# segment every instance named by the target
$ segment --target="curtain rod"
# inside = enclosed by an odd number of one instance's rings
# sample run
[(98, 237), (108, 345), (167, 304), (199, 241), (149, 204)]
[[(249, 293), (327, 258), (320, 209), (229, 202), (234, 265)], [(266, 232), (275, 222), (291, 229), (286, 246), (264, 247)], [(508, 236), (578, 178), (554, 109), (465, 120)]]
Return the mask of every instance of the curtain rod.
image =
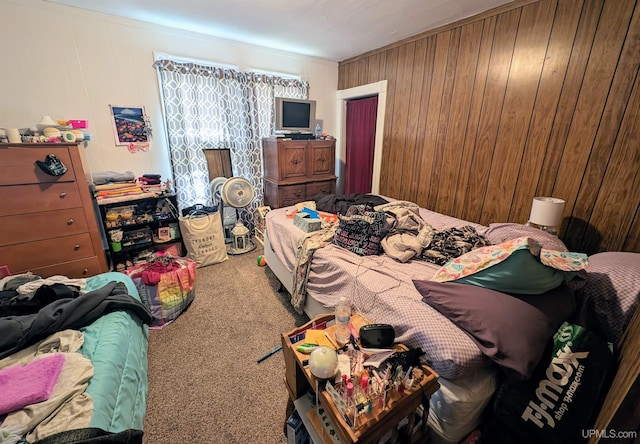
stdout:
[[(163, 59), (169, 59), (177, 62), (198, 64), (226, 69), (231, 69), (239, 71), (245, 71), (240, 66), (199, 59), (188, 57), (174, 55), (161, 52), (154, 52), (154, 62)], [(301, 76), (299, 75), (281, 72), (272, 71), (256, 68), (248, 68), (246, 71), (259, 74), (272, 75), (289, 79), (302, 80)]]
[(241, 67), (234, 65), (207, 60), (199, 59), (188, 57), (174, 55), (161, 52), (154, 52), (154, 61), (165, 59), (173, 60), (173, 61), (185, 63), (193, 63), (208, 66), (217, 67), (225, 69), (231, 69), (241, 71)]

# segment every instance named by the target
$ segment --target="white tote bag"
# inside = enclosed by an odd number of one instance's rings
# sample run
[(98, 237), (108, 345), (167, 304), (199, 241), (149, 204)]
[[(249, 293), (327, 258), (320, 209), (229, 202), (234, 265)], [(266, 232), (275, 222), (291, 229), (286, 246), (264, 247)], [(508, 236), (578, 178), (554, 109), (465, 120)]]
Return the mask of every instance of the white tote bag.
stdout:
[(228, 259), (222, 224), (219, 211), (209, 213), (201, 212), (186, 216), (179, 216), (179, 222), (180, 228), (185, 246), (187, 251), (187, 257), (195, 261), (198, 268), (222, 262)]

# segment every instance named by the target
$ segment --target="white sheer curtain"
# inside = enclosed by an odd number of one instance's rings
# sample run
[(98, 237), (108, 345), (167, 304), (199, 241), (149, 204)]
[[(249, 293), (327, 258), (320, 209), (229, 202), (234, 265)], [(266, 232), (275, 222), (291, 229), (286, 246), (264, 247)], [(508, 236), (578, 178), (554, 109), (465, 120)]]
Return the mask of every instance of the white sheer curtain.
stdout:
[(262, 159), (261, 139), (272, 134), (274, 123), (274, 97), (282, 97), (306, 99), (308, 95), (308, 82), (269, 75), (240, 71), (195, 63), (187, 63), (166, 59), (155, 61), (161, 86), (164, 114), (178, 203), (181, 209), (196, 204), (208, 204), (211, 200), (207, 165), (203, 149), (230, 148), (233, 175), (246, 178), (252, 183), (256, 197), (241, 218), (252, 226), (254, 210), (263, 203)]

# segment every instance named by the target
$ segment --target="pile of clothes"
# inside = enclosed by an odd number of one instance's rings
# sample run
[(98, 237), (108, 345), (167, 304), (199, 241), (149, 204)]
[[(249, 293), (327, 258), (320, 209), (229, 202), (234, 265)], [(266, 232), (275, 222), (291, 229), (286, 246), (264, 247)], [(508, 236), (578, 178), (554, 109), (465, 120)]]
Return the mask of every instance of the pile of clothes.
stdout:
[(64, 276), (54, 276), (44, 279), (29, 272), (22, 274), (8, 276), (0, 280), (0, 345), (0, 360), (5, 357), (51, 334), (68, 328), (76, 329), (89, 324), (106, 312), (121, 309), (129, 309), (139, 316), (145, 323), (150, 323), (151, 315), (145, 306), (129, 295), (126, 287), (123, 283), (114, 281), (96, 290), (85, 292), (86, 279), (70, 279)]
[(162, 192), (164, 187), (161, 181), (161, 175), (157, 174), (144, 174), (138, 178), (138, 183), (140, 184), (144, 191), (148, 192), (152, 192), (154, 191), (158, 192)]
[[(451, 259), (477, 248), (490, 245), (489, 241), (477, 232), (473, 226), (466, 226), (459, 228), (452, 227), (444, 230), (437, 230), (421, 218), (417, 203), (398, 200), (390, 202), (379, 196), (368, 194), (339, 195), (335, 194), (320, 194), (314, 197), (318, 210), (339, 214), (339, 225), (331, 234), (336, 236), (327, 240), (360, 255), (375, 255), (383, 252), (399, 262), (406, 262), (412, 259), (422, 260), (442, 266)], [(322, 237), (324, 233), (317, 236)]]
[[(94, 365), (82, 348), (86, 344), (83, 329), (105, 314), (115, 311), (126, 310), (138, 316), (142, 322), (149, 324), (152, 319), (151, 313), (142, 303), (130, 296), (125, 283), (113, 281), (89, 292), (86, 279), (72, 279), (59, 275), (43, 278), (28, 272), (23, 274), (9, 275), (0, 278), (0, 443), (53, 442), (71, 442), (70, 440), (52, 436), (67, 428), (81, 436), (101, 429), (90, 429), (94, 408), (94, 400), (86, 390), (94, 376)], [(99, 441), (91, 439), (82, 442), (117, 442), (105, 439)]]
[(137, 178), (132, 172), (128, 171), (123, 173), (119, 173), (111, 171), (105, 171), (93, 174), (93, 181), (94, 195), (99, 203), (107, 199), (123, 198), (123, 200), (132, 199), (138, 197), (148, 197), (150, 193), (157, 196), (162, 194), (167, 191), (166, 186), (161, 180), (161, 175), (157, 174), (145, 174)]

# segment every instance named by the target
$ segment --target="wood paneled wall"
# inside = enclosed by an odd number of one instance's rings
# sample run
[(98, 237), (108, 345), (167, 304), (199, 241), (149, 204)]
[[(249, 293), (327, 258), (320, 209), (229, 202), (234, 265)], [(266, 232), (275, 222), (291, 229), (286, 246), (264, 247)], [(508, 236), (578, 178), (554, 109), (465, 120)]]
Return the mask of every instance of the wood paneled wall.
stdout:
[(560, 236), (572, 251), (592, 252), (619, 250), (640, 252), (640, 5), (634, 0), (532, 0), (517, 2), (339, 63), (339, 90), (388, 79), (380, 194), (414, 202), (439, 212), (486, 225), (493, 222), (527, 222), (533, 196), (554, 196), (567, 201)]

